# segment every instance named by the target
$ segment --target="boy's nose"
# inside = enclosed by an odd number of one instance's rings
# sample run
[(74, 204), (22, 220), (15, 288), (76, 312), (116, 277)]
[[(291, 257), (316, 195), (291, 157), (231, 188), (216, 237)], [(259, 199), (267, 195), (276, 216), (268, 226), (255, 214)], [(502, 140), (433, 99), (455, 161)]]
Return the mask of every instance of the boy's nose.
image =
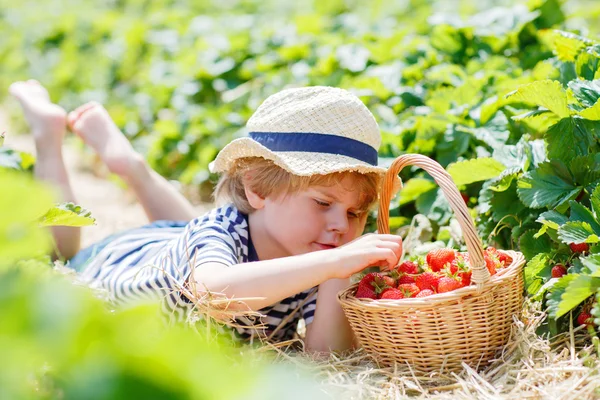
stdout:
[(343, 214), (345, 215), (337, 215), (329, 221), (329, 229), (330, 231), (334, 231), (338, 233), (343, 234), (347, 233), (349, 229), (349, 223), (347, 215)]

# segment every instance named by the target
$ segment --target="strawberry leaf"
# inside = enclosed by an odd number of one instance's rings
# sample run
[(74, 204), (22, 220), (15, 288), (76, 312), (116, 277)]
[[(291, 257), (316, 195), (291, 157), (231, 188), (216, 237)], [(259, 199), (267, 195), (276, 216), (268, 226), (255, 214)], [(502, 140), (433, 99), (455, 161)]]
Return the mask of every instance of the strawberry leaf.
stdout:
[(535, 105), (546, 108), (556, 114), (562, 119), (569, 117), (570, 113), (567, 104), (567, 96), (560, 82), (551, 80), (544, 80), (534, 82), (529, 84), (523, 85), (516, 90), (506, 95), (506, 98), (514, 102), (521, 102)]
[(589, 223), (580, 221), (570, 221), (558, 229), (558, 238), (565, 243), (596, 243), (600, 242), (600, 238)]
[(91, 212), (73, 203), (63, 203), (48, 210), (45, 215), (42, 216), (39, 222), (39, 226), (65, 226), (78, 227), (91, 225), (95, 225), (95, 218), (91, 217)]
[(403, 205), (411, 202), (415, 200), (425, 193), (433, 189), (437, 186), (433, 181), (427, 179), (421, 178), (413, 178), (408, 180), (399, 193), (399, 205)]
[(588, 272), (594, 277), (600, 277), (600, 254), (594, 254), (589, 256), (580, 258), (581, 263), (589, 270)]
[(579, 112), (578, 115), (587, 120), (594, 121), (599, 121), (600, 119), (600, 101), (594, 104), (594, 105)]
[(555, 305), (555, 307), (550, 308), (550, 303), (549, 305), (550, 315), (554, 314), (554, 318), (558, 318), (575, 308), (582, 302), (595, 293), (600, 287), (600, 278), (583, 275), (571, 274), (574, 278), (569, 280), (564, 290), (560, 295), (560, 300)]
[(550, 240), (547, 236), (543, 236), (539, 238), (534, 238), (535, 230), (528, 230), (520, 237), (519, 242), (519, 247), (526, 259), (532, 259), (539, 254), (544, 253), (550, 252), (552, 248)]
[(597, 221), (591, 210), (581, 204), (574, 201), (570, 201), (571, 214), (570, 215), (569, 221), (579, 221), (589, 223), (594, 232), (600, 235), (600, 225)]
[(583, 80), (575, 80), (570, 82), (569, 82), (568, 86), (572, 91), (577, 100), (585, 107), (592, 107), (600, 98), (600, 80), (589, 81)]
[(561, 315), (557, 315), (558, 313), (559, 306), (562, 300), (562, 296), (564, 293), (568, 285), (580, 275), (574, 274), (567, 274), (560, 278), (554, 285), (547, 295), (547, 310), (548, 314), (551, 319), (556, 319)]
[(459, 186), (494, 178), (499, 176), (506, 168), (502, 163), (492, 158), (477, 158), (474, 159), (462, 161), (451, 164), (447, 167), (447, 171), (452, 177), (456, 185)]
[(550, 127), (546, 133), (545, 138), (548, 144), (548, 157), (551, 159), (560, 159), (565, 161), (569, 161), (578, 156), (584, 156), (589, 153), (589, 149), (593, 142), (593, 136), (590, 134), (593, 127), (588, 126), (588, 122), (578, 117), (577, 119), (571, 118), (565, 118)]
[(536, 221), (551, 228), (556, 230), (562, 225), (568, 222), (568, 218), (564, 215), (553, 210), (541, 213)]
[(600, 217), (600, 185), (596, 186), (591, 195), (590, 198), (592, 209), (596, 217)]
[(573, 196), (579, 193), (580, 189), (574, 185), (567, 170), (562, 163), (554, 161), (540, 164), (537, 169), (525, 173), (517, 182), (517, 193), (522, 202), (530, 208), (555, 207), (565, 202)]

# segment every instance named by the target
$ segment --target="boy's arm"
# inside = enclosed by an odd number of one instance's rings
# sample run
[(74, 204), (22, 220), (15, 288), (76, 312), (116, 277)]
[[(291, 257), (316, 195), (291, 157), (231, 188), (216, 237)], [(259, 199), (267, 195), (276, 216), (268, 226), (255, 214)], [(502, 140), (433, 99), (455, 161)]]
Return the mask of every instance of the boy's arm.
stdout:
[(221, 293), (232, 299), (238, 299), (256, 297), (262, 298), (254, 300), (243, 300), (246, 305), (232, 302), (228, 308), (232, 310), (251, 310), (256, 311), (315, 286), (331, 278), (340, 262), (335, 251), (322, 251), (301, 255), (229, 266), (214, 262), (201, 265), (194, 270), (189, 286), (194, 287), (196, 292), (208, 291)]
[(342, 351), (352, 348), (355, 338), (350, 326), (341, 306), (337, 300), (337, 293), (342, 290), (348, 287), (351, 283), (349, 278), (343, 279), (331, 279), (322, 283), (319, 287), (315, 314), (312, 323), (307, 326), (305, 342), (306, 350), (319, 352)]

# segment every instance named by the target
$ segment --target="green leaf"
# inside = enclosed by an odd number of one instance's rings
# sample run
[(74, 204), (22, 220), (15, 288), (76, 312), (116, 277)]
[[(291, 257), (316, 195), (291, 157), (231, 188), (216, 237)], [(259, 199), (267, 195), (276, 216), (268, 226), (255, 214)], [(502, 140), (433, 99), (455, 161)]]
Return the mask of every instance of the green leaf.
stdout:
[(600, 185), (596, 186), (591, 195), (590, 198), (592, 209), (596, 216), (600, 218)]
[(578, 115), (587, 120), (594, 121), (599, 121), (600, 119), (600, 101), (598, 101), (592, 106), (579, 112)]
[(580, 262), (587, 268), (589, 269), (589, 273), (593, 276), (596, 277), (600, 277), (600, 254), (594, 254), (589, 256), (580, 258)]
[(576, 71), (578, 76), (589, 81), (593, 80), (598, 69), (600, 58), (594, 54), (594, 52), (587, 49), (579, 54), (576, 61)]
[(553, 45), (555, 54), (557, 55), (559, 60), (565, 62), (574, 62), (577, 56), (580, 52), (587, 44), (591, 44), (591, 41), (581, 36), (568, 32), (557, 30), (552, 31), (554, 41)]
[(492, 158), (477, 158), (458, 162), (451, 164), (447, 167), (447, 171), (452, 177), (456, 185), (459, 186), (494, 178), (500, 175), (506, 168), (502, 163)]
[(600, 238), (595, 232), (592, 228), (589, 223), (580, 221), (570, 221), (565, 224), (559, 228), (558, 233), (559, 238), (565, 243), (596, 243), (600, 242)]
[(544, 225), (556, 230), (561, 226), (568, 222), (568, 218), (564, 215), (553, 210), (542, 213), (535, 221), (541, 223)]
[(499, 192), (506, 191), (511, 185), (514, 180), (518, 178), (521, 168), (517, 167), (513, 167), (502, 172), (502, 174), (495, 179), (496, 180), (491, 181), (490, 189), (494, 191)]
[(526, 173), (517, 181), (517, 193), (522, 202), (530, 208), (555, 207), (566, 201), (574, 195), (576, 195), (581, 190), (573, 184), (568, 176), (568, 172), (564, 174), (564, 165), (553, 161), (540, 164), (537, 169)]
[(575, 308), (582, 302), (591, 296), (594, 295), (600, 286), (600, 278), (591, 277), (587, 275), (575, 275), (574, 273), (575, 278), (570, 280), (567, 286), (562, 294), (554, 312), (554, 318), (558, 318)]
[(417, 211), (433, 221), (434, 221), (440, 225), (446, 224), (450, 219), (453, 213), (449, 204), (442, 191), (438, 188), (425, 193), (417, 199), (415, 204)]
[(589, 224), (596, 234), (600, 235), (600, 225), (597, 221), (591, 210), (579, 203), (574, 201), (570, 201), (571, 214), (570, 215), (569, 221), (578, 221), (585, 222)]
[(57, 206), (53, 207), (45, 214), (41, 217), (39, 222), (40, 226), (66, 226), (77, 227), (93, 225), (95, 224), (95, 218), (91, 217), (91, 212), (73, 203), (64, 203)]
[(536, 289), (533, 285), (536, 282), (541, 282), (542, 278), (546, 277), (550, 277), (550, 273), (551, 269), (549, 262), (551, 258), (549, 254), (539, 253), (530, 259), (527, 263), (524, 270), (525, 285), (528, 287), (528, 292), (532, 295), (536, 293), (541, 284), (539, 284)]
[(35, 181), (27, 174), (10, 170), (0, 170), (0, 186), (2, 190), (0, 197), (0, 264), (9, 263), (14, 259), (46, 253), (50, 248), (50, 241), (46, 231), (42, 230), (37, 224), (37, 220), (52, 204), (52, 198), (50, 190), (45, 186)]
[(554, 125), (551, 126), (546, 133), (545, 137), (548, 144), (548, 157), (551, 159), (559, 159), (568, 162), (578, 156), (586, 156), (589, 152), (589, 148), (592, 143), (593, 139), (592, 133), (584, 121), (580, 118), (576, 120), (572, 118), (564, 118)]
[(584, 107), (592, 107), (600, 98), (600, 80), (589, 81), (583, 80), (577, 80), (569, 82), (568, 87), (570, 88), (577, 99)]
[(547, 236), (543, 236), (539, 238), (534, 238), (535, 232), (534, 230), (528, 230), (520, 237), (519, 242), (519, 247), (525, 257), (525, 258), (529, 260), (542, 253), (550, 252), (552, 248), (550, 240)]
[(413, 178), (408, 180), (399, 193), (399, 205), (403, 205), (416, 200), (418, 198), (423, 194), (437, 187), (436, 183), (430, 180), (422, 178)]
[(505, 96), (513, 102), (522, 102), (530, 104), (534, 104), (545, 108), (556, 114), (561, 118), (567, 118), (570, 114), (567, 104), (567, 96), (560, 82), (551, 80), (542, 80), (521, 86), (521, 87)]

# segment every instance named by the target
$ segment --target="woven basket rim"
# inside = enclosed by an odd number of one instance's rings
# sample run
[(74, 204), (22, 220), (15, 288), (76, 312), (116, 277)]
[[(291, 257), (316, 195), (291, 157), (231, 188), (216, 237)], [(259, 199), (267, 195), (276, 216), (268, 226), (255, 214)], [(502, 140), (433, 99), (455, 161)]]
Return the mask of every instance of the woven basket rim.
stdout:
[(514, 261), (507, 267), (503, 268), (501, 272), (491, 276), (489, 280), (481, 286), (473, 285), (457, 289), (453, 291), (444, 293), (437, 293), (433, 295), (421, 298), (389, 299), (357, 299), (353, 294), (359, 283), (355, 283), (342, 291), (338, 292), (337, 297), (339, 302), (351, 307), (370, 308), (376, 310), (403, 309), (410, 307), (429, 305), (436, 303), (443, 303), (451, 301), (455, 301), (468, 296), (485, 294), (486, 290), (501, 284), (514, 277), (517, 273), (521, 273), (522, 267), (526, 261), (522, 253), (511, 250), (501, 250), (509, 255)]

